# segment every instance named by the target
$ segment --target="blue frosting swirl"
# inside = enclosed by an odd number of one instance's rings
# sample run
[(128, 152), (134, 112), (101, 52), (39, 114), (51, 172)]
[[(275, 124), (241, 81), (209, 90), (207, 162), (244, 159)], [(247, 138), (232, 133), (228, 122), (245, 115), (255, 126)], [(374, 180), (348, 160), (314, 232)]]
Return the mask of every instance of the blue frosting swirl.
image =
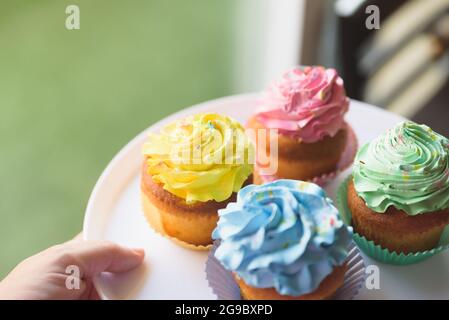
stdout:
[(278, 180), (264, 185), (250, 185), (240, 190), (236, 202), (228, 204), (227, 208), (219, 210), (219, 219), (218, 224), (212, 235), (214, 239), (221, 239), (220, 244), (215, 253), (215, 257), (222, 263), (225, 268), (234, 272), (249, 285), (259, 288), (274, 288), (282, 295), (298, 296), (314, 291), (335, 266), (342, 265), (347, 257), (349, 244), (352, 236), (352, 230), (343, 224), (336, 209), (322, 188), (312, 183), (293, 180)]

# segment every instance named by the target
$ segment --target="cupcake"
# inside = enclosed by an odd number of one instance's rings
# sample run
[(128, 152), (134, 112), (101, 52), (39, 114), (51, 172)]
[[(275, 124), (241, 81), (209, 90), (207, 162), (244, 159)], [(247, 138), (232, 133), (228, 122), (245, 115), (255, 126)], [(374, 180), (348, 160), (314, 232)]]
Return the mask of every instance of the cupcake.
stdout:
[(216, 114), (197, 114), (169, 124), (162, 129), (159, 134), (150, 133), (148, 140), (143, 147), (143, 154), (145, 158), (142, 165), (141, 186), (144, 213), (151, 225), (159, 232), (184, 243), (196, 246), (206, 246), (212, 243), (211, 234), (216, 225), (218, 218), (218, 210), (225, 207), (231, 201), (235, 201), (236, 193), (245, 184), (251, 182), (253, 147), (244, 134), (244, 130), (238, 122), (228, 117)]
[(352, 224), (354, 231), (384, 248), (392, 252), (408, 254), (432, 249), (437, 246), (444, 229), (449, 223), (449, 140), (424, 125), (420, 125), (410, 121), (406, 121), (399, 124), (365, 145), (358, 152), (354, 165), (353, 178), (348, 185), (347, 202), (352, 218)]
[[(279, 178), (284, 178), (302, 180), (310, 180), (315, 177), (334, 172), (340, 160), (348, 139), (348, 131), (343, 117), (348, 110), (349, 100), (345, 93), (343, 82), (335, 69), (326, 69), (322, 67), (305, 67), (304, 69), (294, 68), (286, 72), (281, 79), (273, 84), (264, 94), (257, 112), (249, 120), (247, 127), (253, 129), (277, 129), (278, 152), (273, 153), (270, 149), (271, 136), (267, 134), (265, 143), (257, 143), (257, 147), (266, 145), (265, 150), (258, 150), (259, 159), (262, 153), (272, 162), (277, 162), (277, 172), (273, 175)], [(260, 172), (254, 171), (254, 181), (259, 184), (263, 182)]]
[(215, 253), (215, 257), (226, 269), (232, 271), (244, 299), (252, 300), (259, 299), (330, 299), (342, 285), (347, 268), (346, 260), (352, 233), (340, 219), (337, 210), (321, 188), (313, 183), (285, 179), (261, 185), (249, 185), (239, 191), (236, 202), (229, 203), (227, 207), (219, 211), (219, 219), (217, 227), (213, 233), (213, 238), (221, 241)]

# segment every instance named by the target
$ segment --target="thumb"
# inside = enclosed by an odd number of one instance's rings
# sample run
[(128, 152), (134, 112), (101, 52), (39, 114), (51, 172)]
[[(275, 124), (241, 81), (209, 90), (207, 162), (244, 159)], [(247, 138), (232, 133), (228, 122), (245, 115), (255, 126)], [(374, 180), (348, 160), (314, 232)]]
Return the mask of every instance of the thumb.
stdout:
[(71, 243), (72, 248), (69, 248), (69, 255), (72, 261), (72, 263), (78, 265), (82, 271), (82, 277), (93, 277), (103, 272), (119, 273), (131, 270), (137, 267), (142, 263), (145, 253), (143, 249), (130, 249), (111, 242), (101, 241), (96, 242), (83, 242)]

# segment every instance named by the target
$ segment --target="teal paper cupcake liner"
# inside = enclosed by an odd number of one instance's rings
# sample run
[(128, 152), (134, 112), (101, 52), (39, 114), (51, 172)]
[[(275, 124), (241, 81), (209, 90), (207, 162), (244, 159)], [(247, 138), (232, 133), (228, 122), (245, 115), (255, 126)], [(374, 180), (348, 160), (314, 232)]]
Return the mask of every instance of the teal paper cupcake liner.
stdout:
[[(426, 259), (449, 248), (449, 224), (444, 230), (440, 238), (439, 244), (436, 248), (426, 251), (406, 254), (402, 253), (392, 252), (385, 248), (383, 248), (379, 245), (359, 234), (354, 232), (353, 237), (354, 241), (363, 252), (370, 257), (380, 262), (395, 265), (405, 265), (417, 263)], [(351, 226), (351, 222), (352, 216), (347, 203), (347, 196), (348, 184), (353, 175), (351, 175), (345, 179), (338, 189), (336, 202), (342, 219), (346, 225)]]

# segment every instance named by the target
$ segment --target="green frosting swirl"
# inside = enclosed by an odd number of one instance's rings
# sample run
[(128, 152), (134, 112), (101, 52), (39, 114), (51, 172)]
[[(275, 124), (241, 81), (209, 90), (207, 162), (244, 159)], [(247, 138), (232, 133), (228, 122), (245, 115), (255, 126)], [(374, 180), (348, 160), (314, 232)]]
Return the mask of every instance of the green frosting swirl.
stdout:
[(414, 215), (441, 210), (449, 207), (449, 140), (426, 126), (417, 124), (410, 121), (406, 121), (399, 124), (369, 143), (365, 144), (359, 151), (355, 160), (353, 173), (355, 189), (364, 200), (367, 206), (376, 212), (384, 213), (390, 205), (404, 211), (409, 215)]

